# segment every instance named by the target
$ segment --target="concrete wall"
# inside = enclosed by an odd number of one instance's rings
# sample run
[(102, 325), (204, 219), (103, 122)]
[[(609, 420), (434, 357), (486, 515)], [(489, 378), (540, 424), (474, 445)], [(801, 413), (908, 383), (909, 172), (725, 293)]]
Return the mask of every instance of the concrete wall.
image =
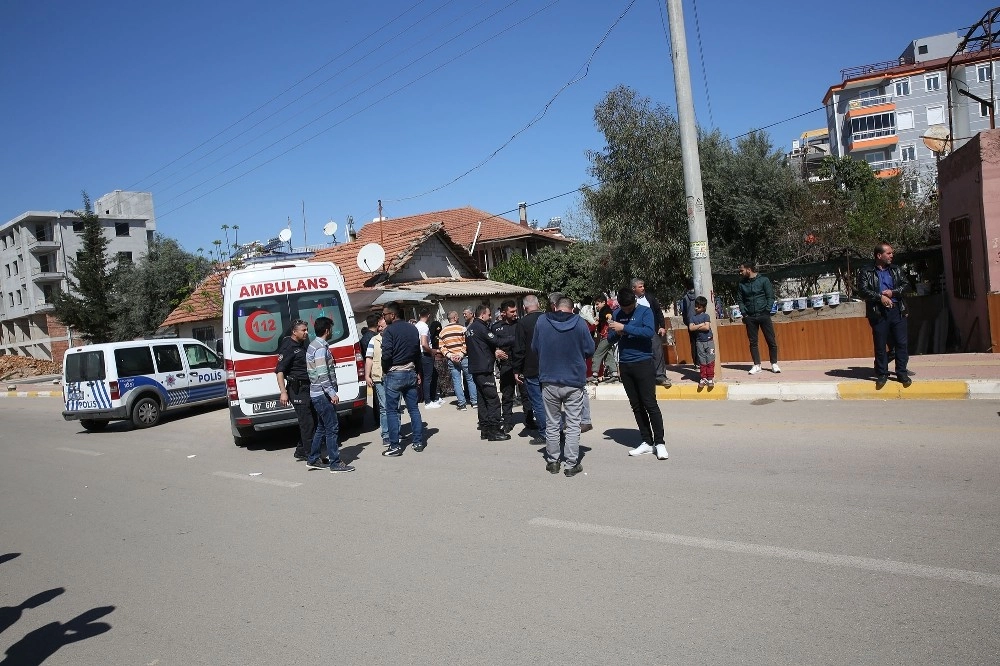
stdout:
[[(940, 200), (939, 211), (948, 302), (963, 343), (961, 351), (978, 352), (987, 351), (991, 347), (987, 295), (1000, 290), (1000, 129), (981, 133), (939, 163)], [(955, 298), (953, 255), (951, 239), (952, 223), (965, 217), (969, 217), (972, 237), (972, 273), (975, 299)]]

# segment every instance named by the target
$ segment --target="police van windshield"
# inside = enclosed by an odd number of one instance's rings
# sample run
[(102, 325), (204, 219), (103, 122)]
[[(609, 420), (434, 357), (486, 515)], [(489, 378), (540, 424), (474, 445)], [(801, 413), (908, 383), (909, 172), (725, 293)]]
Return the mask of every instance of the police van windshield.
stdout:
[(281, 340), (289, 334), (291, 322), (299, 318), (308, 322), (310, 339), (316, 336), (313, 325), (317, 318), (323, 316), (330, 318), (334, 322), (329, 340), (331, 345), (348, 337), (349, 331), (345, 309), (338, 291), (321, 292), (317, 291), (298, 294), (265, 296), (238, 301), (233, 304), (234, 340), (234, 350), (246, 354), (263, 355), (276, 354)]
[(103, 351), (91, 351), (66, 355), (66, 375), (65, 379), (66, 383), (75, 382), (105, 380), (104, 357)]

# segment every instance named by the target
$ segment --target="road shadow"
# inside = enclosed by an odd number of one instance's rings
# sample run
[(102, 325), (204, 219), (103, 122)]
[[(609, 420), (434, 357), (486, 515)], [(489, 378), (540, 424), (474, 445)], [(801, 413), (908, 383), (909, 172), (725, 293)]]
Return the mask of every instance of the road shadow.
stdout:
[(720, 367), (724, 369), (741, 371), (742, 372), (748, 372), (753, 367), (753, 363), (735, 363), (733, 364), (720, 364), (719, 368)]
[(20, 556), (20, 553), (7, 553), (0, 556), (0, 564), (1, 564), (14, 559)]
[[(589, 453), (593, 448), (581, 444), (579, 447), (579, 454), (578, 463), (582, 463), (582, 462), (588, 452)], [(547, 449), (544, 445), (540, 448), (536, 450), (544, 459), (546, 454)], [(560, 452), (560, 458), (562, 461), (563, 451), (563, 447), (561, 443)]]
[(641, 443), (640, 437), (637, 429), (633, 428), (611, 428), (604, 431), (604, 436), (606, 440), (612, 441), (626, 448), (634, 448)]
[(829, 376), (834, 377), (853, 379), (864, 379), (875, 380), (875, 375), (872, 367), (861, 367), (853, 366), (846, 368), (836, 368), (826, 371), (825, 374)]
[(675, 365), (673, 366), (668, 366), (668, 368), (681, 376), (681, 380), (686, 380), (698, 382), (700, 378), (700, 370), (697, 368), (692, 368), (688, 366), (679, 366)]
[(39, 666), (64, 646), (94, 637), (107, 632), (112, 628), (109, 623), (95, 621), (114, 611), (116, 606), (103, 606), (88, 610), (64, 623), (52, 622), (30, 632), (6, 650), (6, 658), (0, 662), (0, 666)]
[(17, 606), (6, 606), (0, 607), (0, 634), (18, 621), (25, 610), (36, 608), (50, 601), (64, 592), (66, 588), (58, 587), (37, 594), (27, 599)]

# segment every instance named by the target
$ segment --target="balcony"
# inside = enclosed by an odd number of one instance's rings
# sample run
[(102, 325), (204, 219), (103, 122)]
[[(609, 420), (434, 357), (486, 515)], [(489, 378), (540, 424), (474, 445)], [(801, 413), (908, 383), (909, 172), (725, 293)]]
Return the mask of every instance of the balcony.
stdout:
[(32, 281), (36, 283), (53, 282), (58, 282), (64, 279), (64, 275), (63, 272), (51, 270), (33, 269), (32, 272)]
[(850, 100), (848, 104), (849, 110), (866, 108), (888, 104), (893, 104), (893, 95), (881, 95), (879, 96), (871, 96)]
[(869, 163), (870, 167), (875, 174), (877, 178), (887, 178), (900, 174), (900, 162), (897, 160), (883, 160)]
[(55, 251), (62, 247), (60, 242), (53, 240), (44, 239), (42, 240), (34, 240), (28, 243), (28, 251), (34, 254)]
[(868, 150), (898, 144), (898, 139), (895, 127), (891, 127), (855, 132), (851, 134), (849, 150), (852, 152)]

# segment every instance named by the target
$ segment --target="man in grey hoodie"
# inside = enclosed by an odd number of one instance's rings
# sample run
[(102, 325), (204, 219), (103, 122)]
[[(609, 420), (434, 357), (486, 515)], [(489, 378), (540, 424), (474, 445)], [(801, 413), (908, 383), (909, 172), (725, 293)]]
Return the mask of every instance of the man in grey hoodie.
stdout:
[[(566, 462), (565, 476), (572, 477), (584, 470), (579, 461), (579, 444), (587, 378), (586, 360), (593, 355), (595, 347), (586, 322), (578, 315), (573, 313), (573, 301), (562, 296), (555, 304), (556, 310), (538, 318), (530, 347), (538, 355), (539, 373), (546, 420), (546, 470), (556, 475), (560, 468), (560, 457)], [(560, 452), (560, 427), (564, 419), (565, 448)]]

